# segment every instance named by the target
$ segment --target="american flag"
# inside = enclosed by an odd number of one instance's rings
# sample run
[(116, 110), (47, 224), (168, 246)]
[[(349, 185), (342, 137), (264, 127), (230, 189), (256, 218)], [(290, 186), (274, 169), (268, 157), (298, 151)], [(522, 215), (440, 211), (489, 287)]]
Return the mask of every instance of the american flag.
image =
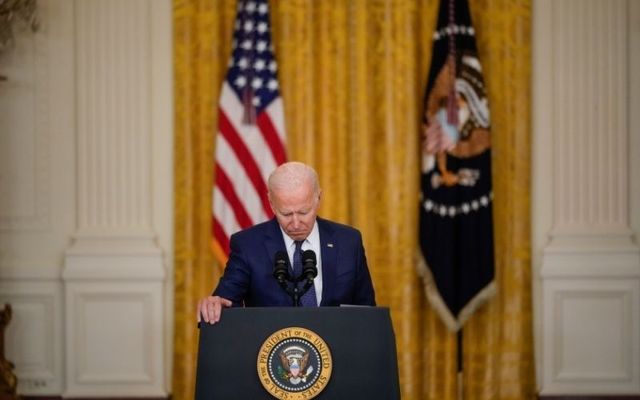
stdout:
[(286, 161), (284, 115), (277, 77), (277, 67), (271, 37), (268, 0), (239, 0), (233, 38), (232, 53), (226, 78), (223, 84), (219, 105), (219, 118), (215, 157), (215, 183), (213, 189), (213, 247), (216, 257), (223, 264), (229, 256), (229, 238), (233, 233), (273, 217), (267, 196), (267, 177), (276, 167)]

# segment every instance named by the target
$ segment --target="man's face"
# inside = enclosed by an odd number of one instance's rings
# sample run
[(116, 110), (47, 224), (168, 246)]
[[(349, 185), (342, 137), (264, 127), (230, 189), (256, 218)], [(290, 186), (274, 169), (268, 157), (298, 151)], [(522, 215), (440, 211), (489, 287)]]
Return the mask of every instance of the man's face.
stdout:
[(293, 190), (275, 190), (270, 193), (270, 200), (271, 206), (279, 224), (288, 236), (297, 241), (306, 239), (310, 233), (314, 225), (319, 205), (320, 194), (315, 195), (311, 184), (305, 184)]

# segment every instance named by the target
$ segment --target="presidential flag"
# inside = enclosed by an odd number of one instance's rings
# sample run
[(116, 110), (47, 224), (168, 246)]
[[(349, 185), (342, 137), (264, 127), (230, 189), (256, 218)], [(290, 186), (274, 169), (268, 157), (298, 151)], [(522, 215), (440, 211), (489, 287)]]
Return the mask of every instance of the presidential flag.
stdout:
[(424, 111), (422, 127), (422, 153), (420, 223), (421, 269), (428, 300), (451, 331), (459, 330), (475, 309), (495, 292), (494, 271), (494, 250), (492, 220), (491, 145), (489, 105), (467, 0), (441, 0), (436, 31), (433, 35), (432, 58), (424, 100)]
[(214, 184), (213, 191), (213, 247), (216, 258), (224, 264), (229, 256), (229, 238), (233, 233), (273, 217), (267, 196), (267, 177), (276, 167), (286, 161), (284, 116), (277, 75), (277, 68), (271, 36), (268, 0), (240, 0), (238, 4), (232, 46), (232, 55), (220, 96), (218, 130), (216, 139)]

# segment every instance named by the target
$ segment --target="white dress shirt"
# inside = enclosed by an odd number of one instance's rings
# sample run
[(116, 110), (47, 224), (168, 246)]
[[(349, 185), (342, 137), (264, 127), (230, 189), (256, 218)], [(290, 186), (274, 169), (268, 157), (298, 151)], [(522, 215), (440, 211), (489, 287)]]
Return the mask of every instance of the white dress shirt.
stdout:
[[(314, 280), (314, 285), (317, 303), (319, 306), (321, 302), (323, 285), (322, 276), (322, 262), (320, 248), (321, 250), (321, 244), (317, 221), (315, 221), (312, 229), (309, 235), (303, 242), (301, 247), (302, 251), (311, 250), (316, 254), (318, 274)], [(293, 267), (293, 256), (295, 249), (295, 241), (286, 234), (284, 230), (280, 227), (288, 254), (291, 267)]]

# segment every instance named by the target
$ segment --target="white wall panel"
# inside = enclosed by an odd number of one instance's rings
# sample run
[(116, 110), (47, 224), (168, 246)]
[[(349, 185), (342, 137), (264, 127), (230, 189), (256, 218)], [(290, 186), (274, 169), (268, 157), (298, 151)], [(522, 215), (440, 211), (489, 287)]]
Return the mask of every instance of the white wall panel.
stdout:
[(54, 267), (59, 276), (60, 255), (67, 244), (69, 232), (73, 226), (74, 189), (73, 162), (74, 155), (73, 88), (73, 43), (70, 2), (48, 1), (38, 5), (38, 15), (42, 28), (35, 34), (27, 30), (16, 30), (16, 41), (14, 46), (4, 51), (0, 57), (0, 74), (7, 76), (7, 81), (0, 81), (0, 269), (29, 267), (46, 268)]
[(6, 333), (5, 342), (6, 357), (15, 364), (15, 372), (19, 380), (18, 390), (23, 394), (38, 395), (57, 394), (61, 393), (63, 385), (63, 312), (62, 285), (60, 281), (23, 282), (7, 280), (2, 280), (0, 284), (0, 304), (10, 303), (13, 310), (13, 316)]
[(637, 140), (638, 130), (630, 127), (629, 122), (635, 113), (629, 102), (633, 85), (639, 78), (630, 66), (632, 58), (631, 33), (640, 8), (625, 0), (576, 0), (556, 1), (540, 0), (533, 3), (534, 70), (533, 239), (533, 262), (539, 281), (534, 282), (536, 314), (535, 318), (538, 380), (542, 394), (593, 394), (640, 393), (640, 250), (636, 241), (632, 219), (640, 205), (629, 201), (634, 185), (630, 180), (629, 163), (635, 153), (628, 145)]
[[(75, 27), (77, 107), (77, 223), (72, 243), (65, 252), (64, 278), (66, 295), (66, 396), (162, 396), (166, 394), (165, 375), (164, 298), (165, 261), (158, 240), (159, 232), (154, 225), (153, 180), (154, 157), (166, 138), (171, 136), (171, 128), (157, 129), (152, 120), (163, 103), (151, 96), (161, 93), (170, 100), (170, 91), (152, 90), (152, 84), (158, 75), (153, 60), (157, 60), (163, 71), (171, 61), (170, 52), (158, 51), (165, 48), (167, 36), (154, 37), (157, 23), (170, 33), (170, 9), (165, 3), (145, 0), (75, 1), (74, 23)], [(152, 22), (157, 7), (164, 11), (160, 22)]]
[(157, 350), (162, 348), (162, 335), (158, 334), (162, 329), (162, 303), (157, 301), (161, 294), (163, 284), (109, 282), (93, 283), (75, 283), (66, 284), (67, 328), (67, 343), (74, 344), (66, 350), (67, 372), (71, 377), (67, 382), (66, 396), (163, 396), (165, 391), (162, 379), (163, 373), (163, 352)]
[(37, 2), (40, 30), (34, 34), (26, 30), (17, 30), (16, 47), (0, 56), (0, 73), (9, 79), (0, 83), (0, 300), (12, 302), (15, 315), (8, 334), (8, 354), (16, 363), (20, 394), (104, 397), (164, 396), (170, 376), (167, 361), (171, 353), (171, 280), (165, 282), (165, 269), (171, 266), (172, 238), (172, 61), (171, 2), (167, 0), (50, 0)]
[(640, 328), (639, 319), (633, 316), (640, 314), (640, 285), (637, 279), (586, 279), (556, 280), (545, 284), (545, 326), (544, 347), (545, 367), (544, 372), (547, 392), (593, 394), (632, 393), (640, 388), (640, 365), (632, 350), (640, 348)]
[[(0, 81), (0, 129), (3, 133), (0, 137), (0, 229), (7, 230), (40, 229), (49, 227), (49, 176), (48, 172), (50, 151), (49, 142), (50, 133), (48, 127), (49, 120), (48, 99), (51, 94), (48, 89), (47, 81), (47, 71), (50, 60), (46, 40), (42, 34), (22, 34), (17, 35), (14, 47), (0, 57), (0, 73), (6, 77), (7, 81)], [(33, 118), (36, 111), (37, 117)]]
[(150, 296), (137, 292), (116, 295), (91, 293), (85, 296), (80, 295), (75, 298), (76, 306), (83, 315), (77, 321), (83, 325), (76, 327), (78, 335), (76, 342), (78, 348), (75, 353), (78, 358), (78, 383), (107, 383), (112, 382), (147, 383), (152, 381), (151, 363), (149, 359), (150, 350), (146, 344), (146, 338), (152, 336), (150, 320), (152, 313)]
[(14, 46), (2, 52), (0, 59), (0, 73), (8, 79), (0, 83), (0, 302), (13, 304), (13, 316), (5, 340), (7, 357), (15, 363), (19, 392), (28, 395), (59, 395), (64, 389), (64, 313), (61, 275), (62, 254), (68, 243), (68, 234), (73, 230), (74, 186), (74, 128), (73, 119), (74, 111), (72, 6), (70, 2), (57, 0), (38, 3), (38, 17), (42, 26), (37, 33), (18, 29)]

